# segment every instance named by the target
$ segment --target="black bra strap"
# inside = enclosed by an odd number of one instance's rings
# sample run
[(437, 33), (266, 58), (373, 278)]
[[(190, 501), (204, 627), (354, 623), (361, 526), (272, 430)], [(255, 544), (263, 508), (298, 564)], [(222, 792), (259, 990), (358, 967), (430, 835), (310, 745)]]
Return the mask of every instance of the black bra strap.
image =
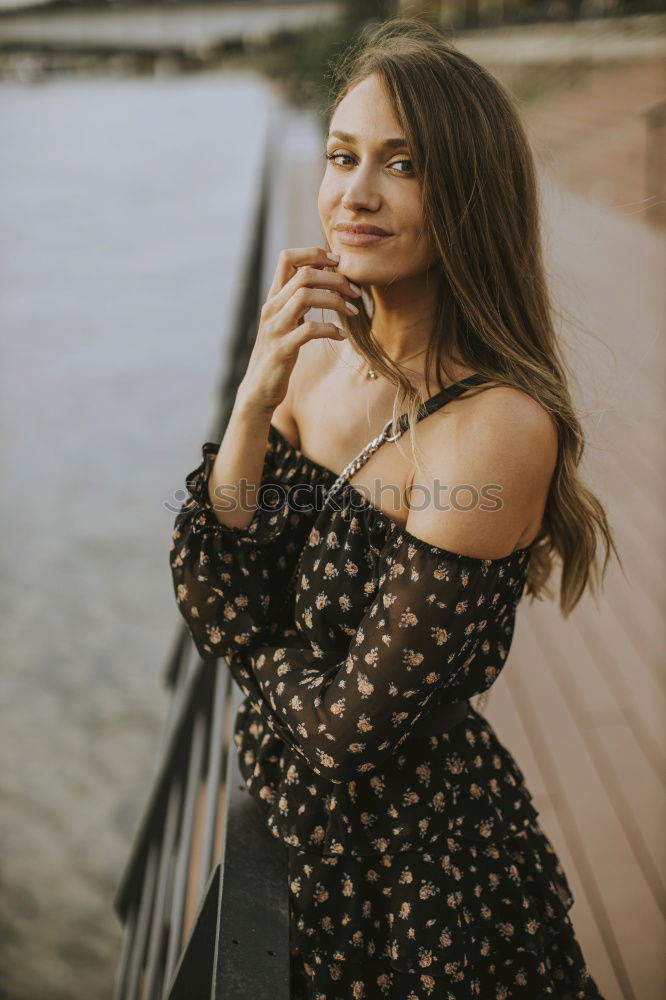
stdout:
[[(488, 381), (482, 374), (476, 373), (446, 387), (422, 403), (417, 416), (417, 421), (420, 421), (436, 410), (442, 407), (472, 386), (484, 383)], [(406, 431), (409, 425), (408, 414), (403, 413), (397, 423), (396, 433)]]
[[(367, 444), (347, 465), (330, 487), (326, 495), (326, 502), (359, 470), (370, 457), (374, 453), (386, 442), (395, 440), (405, 432), (409, 425), (408, 413), (401, 415), (397, 423), (397, 429), (391, 434), (392, 420), (388, 421), (381, 433)], [(419, 409), (417, 419), (420, 420), (459, 395), (472, 385), (478, 385), (488, 380), (482, 375), (477, 373), (447, 387), (424, 402)]]

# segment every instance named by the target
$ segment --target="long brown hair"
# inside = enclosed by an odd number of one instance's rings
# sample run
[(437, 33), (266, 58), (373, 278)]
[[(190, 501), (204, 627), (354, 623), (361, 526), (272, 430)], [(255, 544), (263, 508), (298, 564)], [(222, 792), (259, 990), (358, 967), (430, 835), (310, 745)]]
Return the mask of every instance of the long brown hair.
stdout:
[[(603, 505), (578, 476), (578, 469), (586, 442), (567, 387), (568, 368), (561, 353), (552, 318), (554, 309), (546, 282), (542, 257), (537, 183), (533, 155), (518, 112), (508, 91), (490, 72), (457, 49), (450, 39), (429, 23), (400, 17), (388, 20), (351, 43), (331, 65), (332, 94), (327, 112), (329, 121), (341, 100), (355, 85), (372, 74), (379, 74), (406, 137), (415, 173), (421, 184), (423, 212), (443, 278), (424, 367), (427, 374), (436, 359), (438, 389), (442, 389), (447, 359), (452, 359), (494, 382), (519, 388), (539, 402), (553, 416), (558, 432), (558, 456), (540, 532), (533, 547), (526, 582), (526, 594), (554, 597), (547, 583), (556, 561), (562, 566), (559, 606), (566, 619), (588, 585), (597, 601), (612, 549), (621, 563)], [(359, 316), (339, 318), (365, 361), (397, 387), (392, 420), (406, 409), (413, 456), (418, 466), (420, 453), (414, 431), (418, 409), (425, 398), (371, 336), (372, 295), (365, 287)], [(599, 539), (605, 544), (605, 558), (599, 568)]]

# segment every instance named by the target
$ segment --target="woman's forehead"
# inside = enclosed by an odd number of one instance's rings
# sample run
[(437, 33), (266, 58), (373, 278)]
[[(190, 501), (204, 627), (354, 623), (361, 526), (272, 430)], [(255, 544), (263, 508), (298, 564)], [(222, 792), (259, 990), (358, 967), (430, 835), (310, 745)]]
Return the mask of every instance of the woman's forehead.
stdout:
[(392, 107), (384, 88), (376, 73), (355, 85), (342, 99), (333, 113), (329, 125), (329, 135), (336, 131), (345, 133), (346, 138), (351, 136), (359, 140), (370, 140), (382, 143), (388, 140), (393, 140), (403, 136), (403, 131)]

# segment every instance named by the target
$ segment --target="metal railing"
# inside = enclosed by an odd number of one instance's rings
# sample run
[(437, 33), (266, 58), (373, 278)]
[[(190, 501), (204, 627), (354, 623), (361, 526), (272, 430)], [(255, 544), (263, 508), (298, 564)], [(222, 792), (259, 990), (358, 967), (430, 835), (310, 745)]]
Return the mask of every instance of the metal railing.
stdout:
[[(288, 903), (286, 853), (270, 834), (257, 804), (251, 800), (239, 770), (231, 732), (242, 694), (232, 680), (225, 660), (200, 660), (184, 621), (179, 628), (164, 676), (171, 695), (156, 775), (114, 903), (124, 929), (113, 1000), (245, 1000), (249, 995), (287, 1000), (289, 989)], [(268, 162), (265, 156), (260, 195), (233, 328), (225, 379), (220, 391), (221, 409), (212, 431), (215, 441), (223, 437), (240, 380), (246, 369), (258, 323), (265, 268), (265, 244), (271, 197)]]

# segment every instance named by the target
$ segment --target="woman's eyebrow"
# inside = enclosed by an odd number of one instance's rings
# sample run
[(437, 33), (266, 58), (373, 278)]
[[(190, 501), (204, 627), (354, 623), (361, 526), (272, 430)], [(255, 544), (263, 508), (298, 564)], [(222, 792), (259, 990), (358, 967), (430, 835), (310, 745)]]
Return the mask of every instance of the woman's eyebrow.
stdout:
[[(329, 134), (329, 139), (334, 137), (349, 143), (354, 143), (357, 141), (357, 137), (349, 133), (338, 130), (332, 130)], [(380, 143), (381, 146), (390, 148), (397, 147), (407, 146), (407, 140), (403, 137), (392, 137), (394, 138), (389, 138)]]

